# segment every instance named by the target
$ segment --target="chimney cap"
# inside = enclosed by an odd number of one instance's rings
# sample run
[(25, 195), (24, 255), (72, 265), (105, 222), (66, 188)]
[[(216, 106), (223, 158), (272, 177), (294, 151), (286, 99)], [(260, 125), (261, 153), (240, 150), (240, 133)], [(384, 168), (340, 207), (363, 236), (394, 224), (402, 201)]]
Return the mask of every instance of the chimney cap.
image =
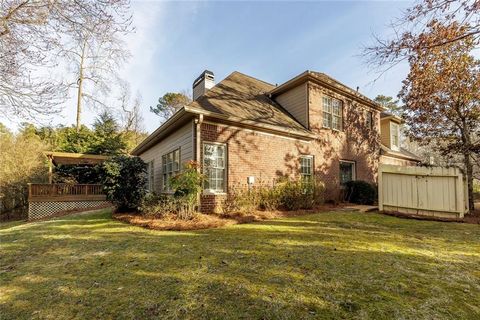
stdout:
[(200, 75), (201, 76), (199, 76), (194, 80), (193, 85), (195, 87), (197, 83), (201, 81), (201, 80), (205, 78), (206, 75), (208, 75), (212, 77), (212, 78), (214, 77), (214, 73), (213, 72), (208, 70), (204, 70)]

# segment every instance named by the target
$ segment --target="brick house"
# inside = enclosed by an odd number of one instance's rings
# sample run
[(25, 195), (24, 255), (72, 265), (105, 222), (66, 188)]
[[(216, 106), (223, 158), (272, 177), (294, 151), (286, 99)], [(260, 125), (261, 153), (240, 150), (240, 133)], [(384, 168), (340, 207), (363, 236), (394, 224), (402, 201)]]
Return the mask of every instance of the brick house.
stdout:
[(383, 108), (365, 96), (322, 73), (307, 71), (280, 85), (276, 86), (235, 71), (215, 86), (213, 72), (205, 71), (193, 82), (193, 102), (179, 110), (133, 150), (132, 154), (139, 156), (148, 164), (149, 189), (157, 193), (170, 192), (169, 178), (179, 172), (186, 161), (195, 160), (201, 164), (206, 180), (201, 198), (201, 210), (205, 212), (215, 211), (230, 187), (237, 185), (256, 184), (272, 184), (281, 177), (296, 178), (303, 176), (314, 176), (326, 184), (326, 200), (339, 200), (342, 184), (350, 180), (376, 181), (377, 170), (380, 161), (396, 161), (403, 165), (414, 163), (417, 159), (388, 141), (396, 136), (392, 130), (384, 138), (380, 134), (381, 126), (390, 121), (399, 122), (395, 117), (381, 116)]

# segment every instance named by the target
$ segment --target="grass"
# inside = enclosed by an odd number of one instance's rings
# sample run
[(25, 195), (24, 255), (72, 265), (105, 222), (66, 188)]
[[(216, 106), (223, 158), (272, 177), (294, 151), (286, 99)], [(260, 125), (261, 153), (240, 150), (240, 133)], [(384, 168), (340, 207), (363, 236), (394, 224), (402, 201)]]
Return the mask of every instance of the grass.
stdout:
[(78, 216), (37, 223), (9, 223), (0, 225), (0, 319), (179, 319), (324, 319), (340, 318), (363, 319), (480, 319), (480, 227), (476, 225), (409, 220), (375, 214), (332, 212), (239, 225), (218, 229), (182, 232), (157, 231), (144, 229), (112, 220), (108, 211), (95, 214)]

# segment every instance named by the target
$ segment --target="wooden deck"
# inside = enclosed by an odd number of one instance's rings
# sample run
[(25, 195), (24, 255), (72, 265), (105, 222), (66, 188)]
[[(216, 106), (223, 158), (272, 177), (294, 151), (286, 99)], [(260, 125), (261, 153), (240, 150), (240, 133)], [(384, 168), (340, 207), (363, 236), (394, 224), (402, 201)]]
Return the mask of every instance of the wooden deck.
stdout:
[(29, 184), (29, 202), (62, 201), (102, 201), (106, 200), (106, 195), (104, 194), (102, 185), (96, 184)]

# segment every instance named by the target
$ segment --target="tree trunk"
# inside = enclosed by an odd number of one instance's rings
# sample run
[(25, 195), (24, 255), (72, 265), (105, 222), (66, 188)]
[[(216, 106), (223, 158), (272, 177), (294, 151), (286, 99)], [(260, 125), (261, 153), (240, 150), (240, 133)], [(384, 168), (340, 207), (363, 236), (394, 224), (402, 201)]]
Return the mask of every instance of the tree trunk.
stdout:
[(83, 81), (84, 73), (83, 75), (84, 67), (84, 59), (85, 53), (86, 43), (84, 43), (80, 59), (79, 68), (79, 76), (77, 82), (78, 86), (77, 95), (77, 104), (76, 125), (76, 130), (77, 134), (80, 130), (81, 123), (80, 125), (82, 97)]

